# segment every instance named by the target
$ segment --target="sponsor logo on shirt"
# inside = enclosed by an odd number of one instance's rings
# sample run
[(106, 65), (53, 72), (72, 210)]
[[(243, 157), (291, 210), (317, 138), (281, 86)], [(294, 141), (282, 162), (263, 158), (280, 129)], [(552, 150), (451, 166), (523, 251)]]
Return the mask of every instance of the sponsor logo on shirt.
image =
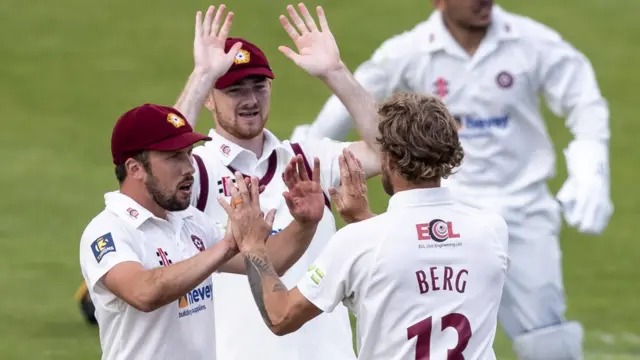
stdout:
[(459, 134), (461, 138), (467, 138), (486, 137), (491, 135), (493, 131), (508, 128), (510, 121), (509, 115), (490, 116), (486, 118), (468, 115), (453, 115), (458, 124)]
[(91, 246), (92, 251), (98, 263), (102, 260), (105, 255), (111, 252), (115, 252), (116, 248), (110, 231), (109, 233), (105, 234), (94, 240)]
[[(460, 234), (454, 231), (454, 226), (452, 222), (439, 219), (434, 219), (427, 223), (416, 224), (417, 237), (420, 242), (418, 246), (420, 249), (427, 248), (457, 247), (462, 245), (461, 240), (455, 240), (460, 238)], [(424, 243), (421, 241), (429, 241), (429, 243)]]
[(208, 284), (201, 287), (192, 290), (178, 299), (178, 307), (180, 310), (178, 314), (179, 318), (187, 317), (207, 309), (207, 305), (201, 302), (207, 301), (208, 302), (212, 302), (213, 298), (212, 284)]
[(274, 229), (270, 232), (270, 236), (274, 235), (282, 231), (283, 229), (281, 228), (277, 228), (279, 229)]

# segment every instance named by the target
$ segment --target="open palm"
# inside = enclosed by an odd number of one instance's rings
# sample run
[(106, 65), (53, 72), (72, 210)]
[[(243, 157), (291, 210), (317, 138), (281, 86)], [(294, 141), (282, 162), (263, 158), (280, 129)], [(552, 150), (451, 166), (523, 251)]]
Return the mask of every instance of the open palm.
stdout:
[(318, 158), (314, 159), (314, 168), (312, 174), (312, 179), (310, 179), (306, 170), (303, 157), (299, 155), (292, 159), (285, 169), (283, 179), (288, 189), (283, 195), (287, 204), (290, 213), (295, 220), (301, 223), (319, 222), (322, 218), (324, 213), (324, 196), (320, 182), (320, 167)]
[(215, 6), (210, 6), (206, 13), (203, 21), (201, 11), (196, 12), (194, 47), (194, 57), (195, 67), (200, 70), (213, 75), (216, 79), (226, 73), (231, 66), (242, 44), (238, 42), (231, 47), (228, 52), (225, 52), (225, 45), (233, 20), (234, 15), (231, 11), (224, 18), (225, 5), (220, 5), (214, 17)]
[(286, 16), (280, 15), (280, 21), (283, 27), (293, 41), (298, 51), (297, 53), (288, 47), (284, 46), (279, 47), (280, 51), (297, 65), (312, 75), (322, 77), (334, 70), (338, 70), (342, 68), (342, 64), (337, 44), (329, 28), (323, 9), (319, 5), (317, 8), (317, 13), (320, 24), (320, 30), (311, 16), (305, 5), (301, 3), (298, 5), (302, 18), (291, 4), (287, 6), (288, 13), (295, 26), (295, 28)]

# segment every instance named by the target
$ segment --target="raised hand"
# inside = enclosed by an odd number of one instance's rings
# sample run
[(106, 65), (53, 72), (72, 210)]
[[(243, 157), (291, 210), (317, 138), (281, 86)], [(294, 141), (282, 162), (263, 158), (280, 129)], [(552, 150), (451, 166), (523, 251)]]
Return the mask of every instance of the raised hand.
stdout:
[(225, 10), (225, 4), (219, 6), (217, 11), (214, 16), (215, 6), (210, 6), (206, 13), (203, 22), (201, 10), (196, 13), (195, 26), (194, 51), (194, 61), (196, 69), (212, 76), (216, 79), (225, 74), (231, 66), (242, 44), (238, 42), (231, 47), (228, 52), (225, 52), (225, 45), (233, 20), (234, 15), (233, 12), (229, 12), (224, 19), (224, 23), (221, 24)]
[(297, 53), (286, 46), (280, 46), (278, 49), (298, 66), (313, 76), (326, 77), (331, 71), (343, 69), (344, 65), (341, 60), (338, 47), (334, 38), (331, 32), (322, 7), (318, 6), (316, 9), (320, 25), (320, 30), (304, 4), (300, 3), (298, 5), (302, 18), (291, 4), (287, 6), (288, 13), (295, 25), (295, 29), (286, 16), (280, 15), (280, 21), (283, 27), (294, 43), (298, 51)]
[(304, 164), (304, 159), (300, 154), (292, 159), (286, 167), (283, 175), (283, 179), (288, 189), (283, 195), (290, 212), (294, 219), (302, 224), (312, 224), (317, 223), (322, 219), (324, 212), (324, 197), (320, 182), (320, 165), (318, 157), (314, 159), (314, 167), (312, 173), (312, 178), (310, 180)]
[(359, 161), (352, 152), (345, 148), (339, 158), (339, 163), (341, 178), (341, 189), (329, 188), (331, 199), (342, 218), (348, 223), (360, 221), (374, 216), (370, 210), (367, 195), (367, 187), (365, 174)]
[(248, 187), (241, 173), (237, 172), (235, 174), (237, 187), (233, 184), (231, 180), (227, 179), (227, 186), (231, 192), (231, 204), (228, 204), (224, 198), (218, 196), (218, 201), (227, 213), (229, 226), (237, 245), (238, 249), (241, 251), (257, 246), (263, 246), (271, 232), (275, 214), (275, 209), (268, 212), (266, 218), (260, 207), (259, 198), (259, 186), (257, 178), (252, 177)]

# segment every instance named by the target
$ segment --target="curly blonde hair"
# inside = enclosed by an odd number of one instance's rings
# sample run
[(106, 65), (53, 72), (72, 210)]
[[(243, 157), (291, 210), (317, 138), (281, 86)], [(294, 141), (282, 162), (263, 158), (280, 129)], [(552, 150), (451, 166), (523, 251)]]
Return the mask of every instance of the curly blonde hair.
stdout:
[(378, 111), (379, 122), (378, 129), (380, 134), (377, 140), (381, 146), (381, 151), (389, 157), (392, 170), (397, 172), (408, 181), (416, 182), (441, 178), (446, 178), (452, 174), (454, 168), (458, 167), (462, 162), (464, 154), (458, 135), (458, 125), (442, 101), (436, 97), (417, 93), (396, 93), (389, 99), (379, 104)]

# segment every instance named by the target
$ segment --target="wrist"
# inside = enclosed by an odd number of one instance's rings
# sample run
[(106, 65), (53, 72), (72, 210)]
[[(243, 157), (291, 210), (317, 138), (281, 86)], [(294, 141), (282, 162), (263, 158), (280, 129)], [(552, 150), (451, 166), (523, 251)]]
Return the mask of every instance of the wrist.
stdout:
[(210, 69), (203, 67), (195, 66), (191, 74), (191, 77), (198, 80), (209, 83), (213, 83), (217, 81), (217, 77), (215, 73), (213, 73)]
[(353, 223), (363, 221), (371, 218), (375, 216), (374, 212), (373, 214), (369, 209), (364, 210), (366, 211), (362, 211), (354, 214), (351, 218), (351, 219), (350, 223)]
[(339, 65), (332, 69), (331, 69), (326, 73), (319, 76), (321, 80), (328, 84), (334, 83), (334, 82), (343, 80), (344, 78), (349, 76), (350, 72), (344, 63), (340, 61)]
[(244, 254), (253, 252), (257, 252), (266, 251), (266, 247), (265, 240), (263, 239), (254, 238), (248, 237), (249, 238), (243, 239), (242, 244), (239, 248), (239, 252)]

